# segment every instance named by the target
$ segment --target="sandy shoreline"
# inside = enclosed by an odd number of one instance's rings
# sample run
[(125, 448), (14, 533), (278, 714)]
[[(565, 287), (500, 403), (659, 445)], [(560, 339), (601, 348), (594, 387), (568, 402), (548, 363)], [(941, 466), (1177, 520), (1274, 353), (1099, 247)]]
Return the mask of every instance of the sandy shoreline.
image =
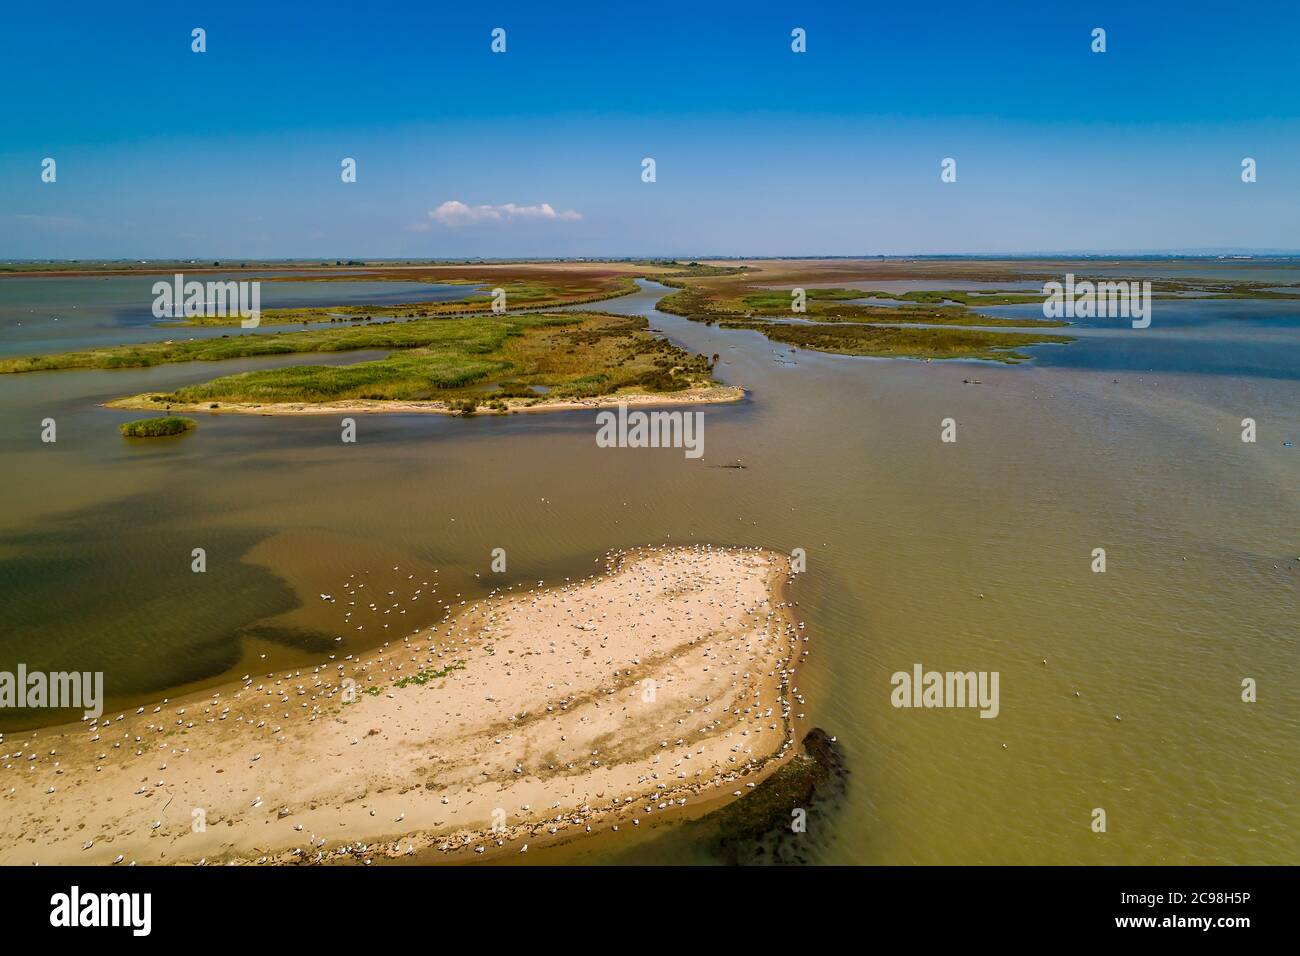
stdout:
[[(396, 414), (432, 414), (459, 415), (463, 413), (444, 402), (365, 400), (350, 400), (318, 403), (304, 402), (280, 403), (159, 403), (151, 399), (151, 392), (103, 403), (103, 408), (145, 410), (162, 413), (273, 415)], [(526, 399), (502, 399), (507, 408), (500, 410), (481, 405), (475, 415), (548, 412), (615, 407), (621, 404), (640, 407), (727, 403), (742, 401), (746, 391), (738, 386), (715, 385), (676, 392), (652, 393), (622, 393), (583, 399), (532, 400)]]
[[(317, 667), (255, 675), (220, 690), (75, 725), (6, 734), (0, 746), (0, 864), (137, 863), (321, 863), (415, 857), (475, 860), (621, 827), (636, 827), (743, 794), (794, 753), (794, 667), (806, 652), (806, 637), (784, 598), (789, 560), (769, 551), (698, 546), (610, 553), (610, 569), (586, 580), (497, 594), (360, 657), (324, 660)], [(346, 619), (380, 622), (402, 604), (437, 591), (433, 574), (411, 570), (410, 595), (367, 587), (363, 570), (329, 597)]]

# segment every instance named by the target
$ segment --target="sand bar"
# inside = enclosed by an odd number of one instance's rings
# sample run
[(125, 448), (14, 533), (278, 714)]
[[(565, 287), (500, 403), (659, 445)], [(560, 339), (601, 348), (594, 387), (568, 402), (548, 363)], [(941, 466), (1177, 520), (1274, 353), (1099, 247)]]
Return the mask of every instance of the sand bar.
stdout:
[[(160, 403), (153, 400), (150, 392), (103, 403), (107, 408), (158, 411), (164, 410), (169, 414), (186, 413), (270, 415), (401, 414), (433, 414), (458, 415), (463, 413), (446, 401), (369, 400), (362, 399), (325, 402), (253, 403), (224, 402), (214, 403)], [(478, 407), (475, 415), (546, 412), (614, 407), (621, 404), (638, 407), (728, 403), (743, 400), (746, 390), (737, 386), (716, 385), (659, 393), (619, 393), (583, 399), (500, 399), (506, 408), (494, 409), (485, 404)]]
[[(806, 654), (807, 638), (783, 594), (791, 571), (787, 557), (769, 551), (694, 546), (609, 553), (607, 570), (588, 579), (492, 596), (368, 654), (247, 678), (217, 691), (54, 729), (9, 733), (0, 744), (0, 864), (261, 863), (376, 862), (418, 854), (467, 861), (661, 819), (701, 803), (743, 795), (794, 752), (793, 667)], [(415, 595), (366, 587), (362, 571), (326, 598), (359, 614), (390, 610)]]

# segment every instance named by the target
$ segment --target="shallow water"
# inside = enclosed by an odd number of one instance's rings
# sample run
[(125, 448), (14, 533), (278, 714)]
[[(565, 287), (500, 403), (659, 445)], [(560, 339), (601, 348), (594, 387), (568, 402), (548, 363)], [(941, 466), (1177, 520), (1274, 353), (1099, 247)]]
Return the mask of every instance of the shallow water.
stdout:
[[(0, 667), (103, 669), (117, 708), (261, 670), (318, 662), (323, 646), (343, 654), (388, 638), (343, 629), (340, 609), (318, 599), (357, 572), (376, 583), (436, 579), (443, 599), (467, 600), (496, 583), (550, 583), (592, 572), (607, 549), (668, 541), (806, 548), (809, 568), (794, 590), (813, 654), (794, 682), (808, 699), (806, 722), (838, 735), (852, 772), (845, 801), (809, 816), (813, 860), (838, 863), (1300, 863), (1297, 583), (1300, 579), (1298, 451), (1281, 443), (1300, 439), (1297, 303), (1158, 303), (1152, 329), (1099, 328), (1071, 347), (1038, 347), (1029, 366), (979, 366), (980, 386), (963, 385), (972, 364), (865, 359), (793, 351), (753, 332), (719, 330), (652, 310), (664, 288), (645, 282), (645, 292), (593, 308), (641, 315), (682, 346), (721, 357), (718, 377), (751, 390), (745, 403), (705, 408), (705, 458), (691, 461), (676, 449), (597, 449), (594, 412), (451, 419), (438, 416), (358, 417), (358, 443), (342, 444), (337, 418), (201, 417), (196, 432), (147, 444), (123, 442), (115, 424), (132, 416), (95, 407), (106, 398), (213, 378), (211, 366), (0, 376), (0, 448), (8, 481), (0, 521)], [(1000, 715), (982, 720), (973, 709), (894, 709), (889, 677), (920, 662), (926, 669), (999, 671)], [(539, 855), (532, 861), (681, 862), (707, 858), (687, 834), (671, 829), (620, 841), (616, 835)], [(438, 616), (431, 605), (402, 617), (409, 630)], [(58, 444), (39, 442), (41, 418), (58, 420)], [(509, 574), (490, 574), (494, 547), (507, 549)], [(207, 548), (208, 573), (191, 573), (191, 548)], [(1241, 702), (1242, 678), (1258, 680), (1259, 703)], [(940, 443), (940, 421), (957, 419), (957, 443)], [(1257, 420), (1259, 441), (1241, 442), (1241, 418)], [(1093, 548), (1107, 549), (1108, 571), (1090, 572)], [(1089, 829), (1095, 807), (1109, 814), (1106, 834)], [(222, 364), (223, 373), (284, 359)]]
[[(0, 281), (0, 356), (22, 356), (138, 342), (211, 337), (245, 332), (240, 326), (190, 326), (160, 323), (153, 315), (153, 283), (174, 281), (171, 275), (134, 276), (36, 277), (9, 277)], [(362, 304), (385, 305), (458, 299), (476, 290), (476, 286), (408, 282), (353, 281), (263, 281), (260, 286), (261, 309)], [(278, 274), (263, 272), (252, 275), (245, 273), (195, 273), (187, 278), (205, 282), (249, 280)], [(271, 330), (294, 328), (278, 325)]]

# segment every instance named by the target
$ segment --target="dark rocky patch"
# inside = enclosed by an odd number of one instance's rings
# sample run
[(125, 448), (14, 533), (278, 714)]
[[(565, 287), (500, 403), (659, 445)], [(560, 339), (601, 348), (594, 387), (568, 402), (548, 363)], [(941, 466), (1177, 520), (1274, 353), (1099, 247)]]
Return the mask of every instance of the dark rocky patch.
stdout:
[[(848, 773), (840, 746), (821, 728), (814, 728), (804, 736), (800, 753), (744, 797), (711, 814), (696, 824), (707, 831), (703, 836), (716, 856), (723, 861), (735, 865), (778, 864), (804, 864), (810, 861), (812, 849), (829, 843), (831, 813), (844, 794)], [(798, 809), (805, 812), (806, 831), (796, 833), (794, 826)]]

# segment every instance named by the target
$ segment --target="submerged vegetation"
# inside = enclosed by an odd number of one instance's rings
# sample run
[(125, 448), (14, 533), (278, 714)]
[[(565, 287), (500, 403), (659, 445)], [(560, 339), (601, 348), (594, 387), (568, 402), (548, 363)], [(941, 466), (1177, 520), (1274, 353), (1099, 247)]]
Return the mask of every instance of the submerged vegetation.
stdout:
[(171, 416), (137, 420), (119, 425), (122, 437), (157, 437), (175, 435), (196, 428), (196, 422), (188, 418)]
[(849, 773), (841, 745), (818, 726), (807, 733), (793, 758), (760, 783), (745, 799), (727, 804), (704, 817), (688, 824), (701, 842), (708, 842), (723, 859), (732, 864), (779, 863), (805, 863), (808, 843), (813, 836), (791, 828), (791, 818), (816, 806), (819, 811), (828, 812), (845, 796)]

